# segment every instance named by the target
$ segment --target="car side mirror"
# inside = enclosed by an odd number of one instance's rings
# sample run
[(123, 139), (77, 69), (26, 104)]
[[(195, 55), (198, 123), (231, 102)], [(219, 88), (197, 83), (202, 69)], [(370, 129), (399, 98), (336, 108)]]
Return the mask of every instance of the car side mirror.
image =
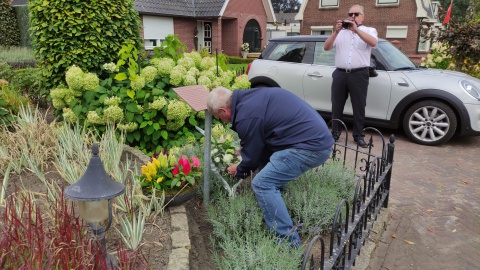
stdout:
[(370, 63), (369, 70), (369, 77), (377, 77), (378, 75), (378, 73), (376, 71), (376, 65), (374, 60), (372, 58)]

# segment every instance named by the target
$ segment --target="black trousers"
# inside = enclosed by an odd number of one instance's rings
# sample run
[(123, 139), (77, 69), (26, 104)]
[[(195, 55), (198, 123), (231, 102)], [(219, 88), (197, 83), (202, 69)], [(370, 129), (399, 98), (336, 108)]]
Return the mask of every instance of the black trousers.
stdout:
[[(363, 138), (364, 136), (363, 130), (364, 126), (366, 101), (369, 82), (369, 72), (368, 67), (367, 68), (349, 73), (336, 69), (332, 74), (333, 80), (331, 90), (332, 114), (332, 119), (338, 119), (342, 120), (343, 113), (347, 98), (350, 94), (352, 105), (354, 122), (353, 123), (353, 138)], [(338, 122), (334, 121), (332, 123), (332, 132), (339, 132), (341, 127)]]

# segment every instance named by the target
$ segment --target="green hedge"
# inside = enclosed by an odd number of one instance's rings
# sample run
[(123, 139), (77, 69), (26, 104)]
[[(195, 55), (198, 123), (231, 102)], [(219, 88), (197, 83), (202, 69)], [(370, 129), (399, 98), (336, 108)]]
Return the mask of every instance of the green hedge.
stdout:
[(17, 6), (12, 8), (14, 9), (14, 10), (19, 32), (20, 44), (21, 47), (26, 47), (31, 48), (32, 46), (32, 41), (30, 35), (29, 29), (30, 25), (29, 19), (28, 8), (27, 6)]
[(18, 46), (20, 43), (19, 31), (17, 26), (17, 22), (12, 8), (10, 4), (10, 1), (6, 0), (0, 0), (0, 46)]

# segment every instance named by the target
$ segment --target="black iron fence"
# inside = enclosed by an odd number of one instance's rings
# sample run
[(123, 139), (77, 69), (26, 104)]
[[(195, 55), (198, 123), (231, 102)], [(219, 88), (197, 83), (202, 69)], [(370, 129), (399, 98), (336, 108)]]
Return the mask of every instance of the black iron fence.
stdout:
[(370, 134), (366, 137), (368, 144), (368, 148), (361, 148), (351, 142), (349, 146), (348, 132), (343, 122), (344, 133), (334, 145), (332, 159), (343, 161), (344, 165), (353, 166), (356, 173), (357, 183), (352, 202), (342, 200), (339, 204), (336, 211), (329, 236), (329, 243), (328, 252), (326, 252), (325, 241), (321, 236), (315, 236), (310, 242), (305, 254), (301, 269), (326, 269), (349, 269), (355, 264), (355, 260), (366, 240), (373, 225), (382, 207), (388, 207), (388, 201), (393, 163), (395, 137), (391, 134), (388, 144), (380, 132), (374, 128), (365, 128), (364, 131)]

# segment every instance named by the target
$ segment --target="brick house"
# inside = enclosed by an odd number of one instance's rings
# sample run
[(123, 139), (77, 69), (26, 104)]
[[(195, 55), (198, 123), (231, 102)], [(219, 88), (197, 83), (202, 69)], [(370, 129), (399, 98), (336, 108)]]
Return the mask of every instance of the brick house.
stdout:
[(209, 48), (210, 52), (218, 49), (218, 53), (224, 53), (228, 55), (241, 55), (240, 46), (245, 42), (249, 43), (250, 52), (258, 52), (266, 43), (267, 32), (266, 28), (267, 22), (274, 22), (275, 18), (271, 4), (269, 0), (212, 0), (208, 1), (196, 0), (135, 0), (135, 8), (140, 14), (144, 26), (143, 33), (146, 48), (148, 49), (158, 45), (167, 34), (178, 34), (179, 39), (187, 45), (187, 50)]
[[(135, 8), (139, 13), (144, 27), (141, 32), (145, 41), (145, 46), (147, 50), (159, 45), (170, 34), (178, 34), (179, 39), (186, 44), (188, 52), (194, 49), (199, 50), (208, 47), (210, 52), (218, 49), (219, 53), (239, 56), (241, 52), (241, 45), (246, 42), (250, 45), (250, 52), (258, 52), (267, 43), (267, 22), (275, 22), (275, 17), (270, 0), (140, 0), (134, 0)], [(12, 5), (27, 5), (27, 0), (14, 0)]]
[(350, 7), (355, 4), (361, 4), (365, 10), (365, 25), (376, 28), (379, 38), (384, 38), (390, 41), (395, 45), (415, 62), (419, 63), (422, 56), (425, 56), (430, 48), (431, 42), (423, 38), (423, 34), (428, 34), (432, 31), (435, 32), (444, 29), (438, 18), (438, 10), (441, 4), (437, 1), (425, 0), (373, 0), (367, 1), (341, 0), (303, 0), (299, 12), (295, 18), (301, 21), (300, 33), (304, 35), (318, 35), (322, 34), (329, 35), (332, 33), (334, 25), (337, 19), (346, 19)]

